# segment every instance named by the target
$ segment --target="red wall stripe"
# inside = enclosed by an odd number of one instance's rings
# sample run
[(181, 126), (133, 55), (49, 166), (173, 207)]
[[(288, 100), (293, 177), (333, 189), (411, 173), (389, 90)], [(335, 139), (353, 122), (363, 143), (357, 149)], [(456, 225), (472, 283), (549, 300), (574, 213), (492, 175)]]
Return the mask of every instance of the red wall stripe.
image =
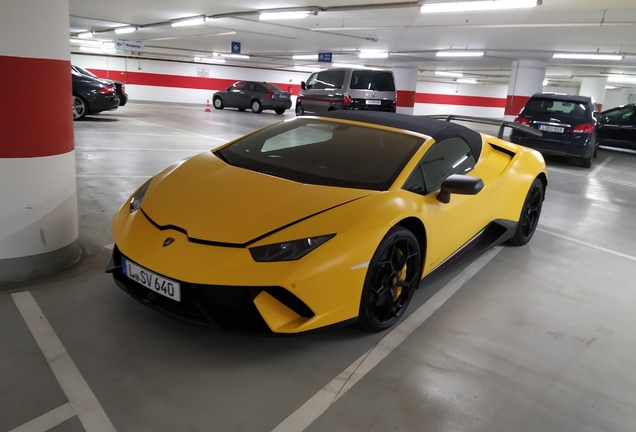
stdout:
[(506, 102), (504, 115), (514, 116), (518, 115), (521, 110), (525, 105), (530, 98), (530, 96), (512, 95), (508, 95)]
[(416, 92), (414, 91), (401, 90), (397, 90), (397, 107), (405, 107), (410, 108), (414, 107), (416, 98)]
[(416, 103), (430, 104), (453, 105), (498, 108), (504, 108), (505, 104), (505, 99), (501, 98), (474, 96), (440, 94), (424, 93), (417, 93), (415, 99)]
[(69, 60), (58, 60), (0, 56), (0, 83), (2, 83), (2, 103), (0, 107), (0, 158), (25, 158), (50, 156), (68, 153), (74, 149), (72, 110), (72, 90)]

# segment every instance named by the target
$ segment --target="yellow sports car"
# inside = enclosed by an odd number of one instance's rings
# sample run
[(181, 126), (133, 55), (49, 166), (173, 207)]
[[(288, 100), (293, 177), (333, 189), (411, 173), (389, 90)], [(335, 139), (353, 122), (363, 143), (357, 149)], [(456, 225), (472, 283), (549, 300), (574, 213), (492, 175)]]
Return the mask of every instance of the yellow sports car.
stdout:
[(295, 333), (356, 321), (365, 329), (379, 332), (394, 325), (403, 315), (422, 279), (458, 259), (471, 247), (482, 249), (506, 241), (518, 246), (529, 242), (537, 225), (547, 184), (545, 162), (538, 152), (468, 128), (457, 123), (407, 115), (370, 112), (336, 111), (321, 117), (299, 117), (263, 128), (218, 148), (170, 165), (141, 186), (114, 216), (112, 227), (116, 247), (106, 269), (112, 273), (117, 284), (140, 302), (166, 314), (190, 322), (233, 331)]

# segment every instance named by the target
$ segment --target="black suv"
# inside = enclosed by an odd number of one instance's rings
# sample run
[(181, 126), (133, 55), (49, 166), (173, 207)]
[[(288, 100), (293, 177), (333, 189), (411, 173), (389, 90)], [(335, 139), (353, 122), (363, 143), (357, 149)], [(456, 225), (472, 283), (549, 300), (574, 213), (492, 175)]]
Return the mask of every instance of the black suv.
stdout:
[(598, 112), (596, 104), (591, 97), (583, 96), (574, 96), (552, 93), (538, 93), (531, 97), (514, 121), (521, 124), (543, 131), (543, 137), (530, 136), (514, 129), (511, 134), (511, 141), (518, 144), (535, 149), (543, 153), (578, 158), (582, 167), (589, 168), (597, 154), (598, 144), (596, 133)]

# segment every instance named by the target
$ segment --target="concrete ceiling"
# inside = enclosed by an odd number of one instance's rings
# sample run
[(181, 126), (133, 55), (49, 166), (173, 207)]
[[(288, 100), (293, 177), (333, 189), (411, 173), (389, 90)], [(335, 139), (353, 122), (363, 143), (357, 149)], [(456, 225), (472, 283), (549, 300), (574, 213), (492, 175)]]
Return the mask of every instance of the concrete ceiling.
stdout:
[[(291, 1), (207, 0), (118, 0), (100, 1), (70, 0), (70, 35), (83, 31), (98, 31), (93, 39), (113, 41), (118, 38), (144, 41), (144, 52), (120, 54), (170, 59), (192, 60), (194, 56), (208, 57), (214, 52), (230, 53), (232, 41), (242, 42), (241, 53), (250, 55), (250, 59), (228, 59), (226, 64), (287, 69), (294, 66), (325, 67), (324, 63), (291, 59), (292, 55), (332, 52), (334, 62), (354, 63), (383, 67), (403, 65), (417, 67), (423, 80), (435, 80), (433, 71), (458, 71), (484, 82), (507, 82), (512, 59), (540, 60), (548, 65), (548, 78), (558, 85), (577, 85), (582, 77), (599, 77), (609, 73), (636, 75), (636, 0), (545, 0), (535, 8), (500, 11), (423, 14), (418, 10), (423, 1), (359, 0), (301, 0)], [(268, 21), (259, 21), (258, 10), (310, 8), (318, 13), (301, 19)], [(554, 52), (581, 53), (620, 53), (625, 55), (622, 61), (559, 60), (551, 59)], [(485, 57), (465, 59), (438, 59), (435, 53), (445, 49), (473, 49), (486, 51)], [(211, 16), (202, 26), (172, 28), (168, 21), (197, 15)], [(363, 49), (390, 51), (388, 59), (359, 59), (358, 54)], [(141, 27), (133, 34), (117, 35), (111, 30), (126, 25)], [(77, 45), (71, 44), (73, 52), (79, 52)]]

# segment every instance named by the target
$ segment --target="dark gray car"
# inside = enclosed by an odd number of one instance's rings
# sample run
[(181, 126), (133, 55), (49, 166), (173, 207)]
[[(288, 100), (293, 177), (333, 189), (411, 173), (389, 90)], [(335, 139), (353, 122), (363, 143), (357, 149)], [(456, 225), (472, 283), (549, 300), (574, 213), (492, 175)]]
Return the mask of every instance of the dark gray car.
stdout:
[(119, 104), (119, 100), (116, 96), (115, 84), (107, 83), (89, 76), (83, 75), (71, 69), (72, 85), (72, 107), (74, 120), (78, 120), (83, 118), (89, 114), (95, 114), (104, 111), (117, 109)]
[(597, 132), (598, 138), (600, 145), (614, 147), (636, 150), (636, 104), (629, 104), (603, 111), (599, 116), (599, 122)]
[(265, 82), (243, 81), (239, 81), (222, 91), (214, 92), (213, 99), (213, 104), (216, 109), (231, 108), (237, 108), (242, 111), (249, 108), (255, 113), (259, 113), (263, 110), (271, 109), (280, 115), (292, 106), (291, 98), (291, 94), (270, 83)]

